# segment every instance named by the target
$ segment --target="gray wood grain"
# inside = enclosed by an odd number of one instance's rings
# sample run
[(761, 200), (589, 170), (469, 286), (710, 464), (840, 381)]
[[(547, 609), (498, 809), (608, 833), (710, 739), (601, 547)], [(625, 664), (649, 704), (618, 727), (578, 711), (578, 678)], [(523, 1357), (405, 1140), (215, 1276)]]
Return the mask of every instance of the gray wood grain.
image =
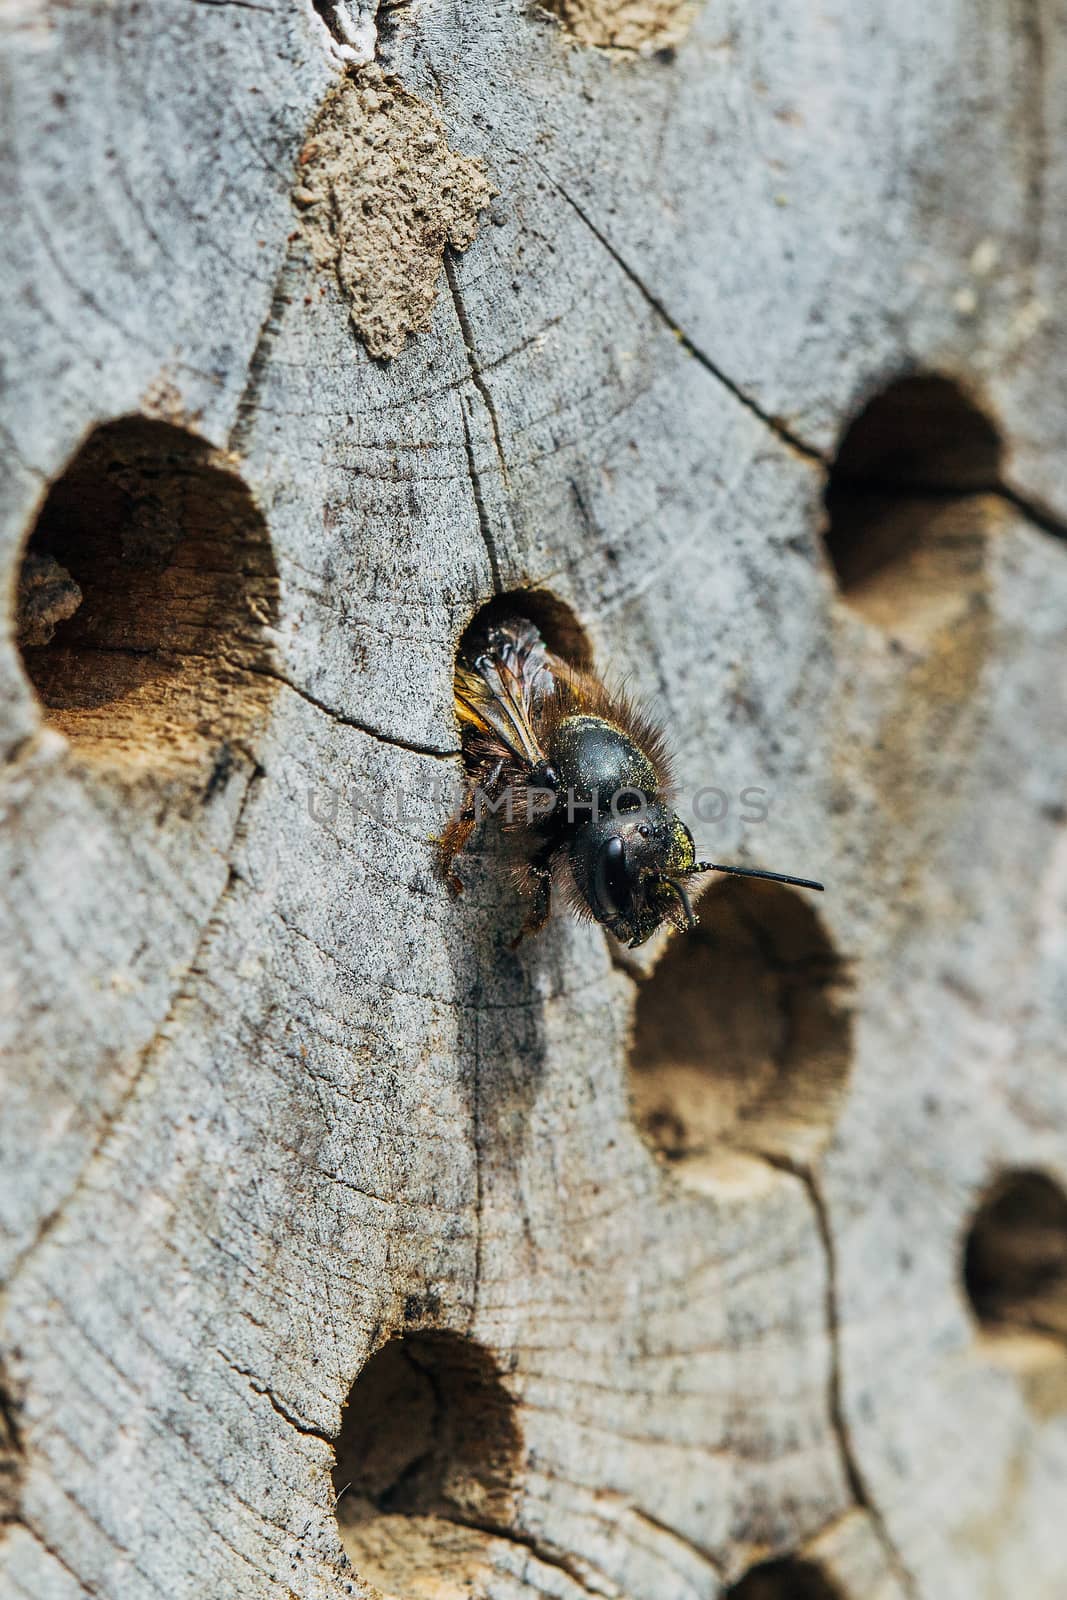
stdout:
[[(507, 1525), (430, 1524), (418, 1594), (449, 1600), (473, 1548), (474, 1594), (715, 1600), (749, 1567), (779, 1553), (806, 1554), (850, 1600), (1062, 1600), (1067, 1412), (978, 1335), (961, 1285), (963, 1240), (983, 1191), (1001, 1168), (1040, 1168), (1067, 1184), (1063, 673), (1067, 626), (1064, 346), (1067, 18), (1058, 0), (938, 6), (703, 4), (673, 51), (596, 49), (533, 7), (415, 3), (378, 12), (377, 65), (497, 192), (463, 255), (429, 249), (428, 324), (375, 360), (302, 225), (300, 155), (345, 64), (318, 6), (233, 1), (149, 7), (17, 0), (2, 19), (4, 341), (0, 542), (5, 600), (0, 676), (3, 1069), (0, 1162), (0, 1588), (36, 1600), (375, 1595), (339, 1543), (331, 1446), (355, 1375), (392, 1334), (448, 1329), (493, 1358), (523, 1441)], [(766, 791), (768, 819), (695, 825), (700, 851), (826, 879), (817, 911), (849, 1014), (851, 1067), (807, 1145), (783, 1148), (761, 1122), (684, 1170), (656, 1159), (629, 1104), (628, 1049), (640, 985), (657, 983), (662, 944), (625, 961), (596, 928), (556, 920), (535, 944), (507, 950), (522, 915), (491, 837), (474, 849), (457, 904), (434, 875), (434, 845), (459, 768), (451, 679), (459, 634), (493, 591), (543, 587), (574, 610), (597, 656), (656, 703), (675, 743), (684, 812), (701, 786)], [(223, 762), (210, 718), (180, 771), (162, 758), (164, 702), (150, 704), (139, 750), (88, 751), (48, 722), (13, 637), (20, 558), (50, 488), (98, 424), (133, 415), (163, 419), (224, 452), (265, 518), (279, 580), (277, 616), (259, 617), (258, 699)], [(944, 511), (975, 562), (936, 594), (921, 563), (879, 622), (840, 595), (822, 545), (825, 470), (844, 428), (878, 386), (916, 367), (957, 378), (1002, 431), (1004, 477)], [(419, 1528), (403, 1517), (379, 1532), (422, 1560)], [(708, 1095), (716, 1095), (715, 1017), (707, 1017)]]

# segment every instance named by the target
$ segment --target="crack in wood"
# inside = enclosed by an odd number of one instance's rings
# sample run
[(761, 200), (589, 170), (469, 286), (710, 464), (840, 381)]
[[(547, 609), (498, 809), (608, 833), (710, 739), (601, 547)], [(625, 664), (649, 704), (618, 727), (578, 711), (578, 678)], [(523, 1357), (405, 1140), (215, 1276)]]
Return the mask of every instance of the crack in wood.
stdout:
[(13, 1525), (21, 1527), (46, 1555), (58, 1565), (78, 1587), (82, 1594), (92, 1597), (98, 1596), (100, 1592), (96, 1585), (82, 1578), (61, 1553), (47, 1541), (37, 1528), (24, 1514), (20, 1513), (14, 1520)]
[(723, 1568), (705, 1547), (698, 1544), (675, 1528), (638, 1506), (632, 1504), (627, 1508), (633, 1517), (656, 1532), (668, 1538), (695, 1557), (709, 1569), (719, 1583), (725, 1583), (725, 1573)]
[(1067, 542), (1067, 521), (1049, 508), (1032, 499), (1013, 486), (1001, 482), (990, 492), (1001, 498), (1024, 519), (1040, 531), (1059, 540)]
[(1067, 542), (1067, 521), (1017, 488), (999, 478), (967, 485), (903, 481), (864, 474), (846, 475), (838, 476), (838, 484), (843, 491), (904, 503), (915, 502), (951, 503), (981, 497), (998, 499), (1041, 532)]
[(506, 491), (510, 487), (507, 463), (503, 448), (499, 421), (491, 391), (485, 379), (483, 370), (476, 348), (473, 330), (459, 286), (455, 268), (454, 256), (451, 250), (446, 250), (444, 257), (444, 269), (460, 327), (469, 366), (471, 379), (485, 406), (490, 422), (503, 485)]
[(238, 455), (244, 456), (258, 406), (271, 351), (279, 333), (279, 326), (283, 308), (291, 302), (291, 296), (284, 291), (288, 288), (288, 275), (293, 259), (294, 240), (290, 239), (282, 256), (273, 284), (267, 310), (258, 332), (248, 364), (244, 386), (236, 406), (227, 444), (228, 449)]
[[(470, 378), (482, 401), (488, 415), (505, 490), (509, 489), (509, 478), (495, 405), (476, 350), (473, 331), (457, 279), (452, 251), (445, 250), (444, 270), (456, 313), (467, 358)], [(467, 410), (461, 395), (460, 405), (467, 465), (481, 535), (488, 557), (494, 594), (504, 592), (498, 551), (475, 457)]]
[[(199, 961), (225, 901), (239, 877), (231, 863), (225, 882), (201, 927), (194, 950), (173, 992), (166, 1013), (139, 1054), (137, 1065), (114, 1107), (103, 1114), (96, 1140), (67, 1193), (39, 1223), (33, 1237), (14, 1258), (0, 1294), (0, 1300), (6, 1298), (24, 1268), (60, 1223), (87, 1185), (90, 1173), (103, 1156), (108, 1143), (135, 1095), (160, 1041), (166, 1037), (182, 1001), (192, 998), (187, 989), (190, 977), (200, 975)], [(236, 816), (227, 851), (228, 856), (233, 853), (240, 839), (246, 810), (258, 782), (266, 774), (257, 764), (250, 773)]]
[(559, 1546), (528, 1532), (451, 1513), (447, 1519), (457, 1525), (527, 1550), (541, 1563), (562, 1573), (581, 1588), (584, 1593), (594, 1596), (599, 1600), (618, 1600), (622, 1593), (613, 1582), (582, 1558), (574, 1556)]
[(1024, 0), (1020, 30), (1027, 55), (1025, 67), (1028, 89), (1021, 100), (1026, 129), (1025, 163), (1026, 167), (1025, 242), (1029, 266), (1032, 270), (1040, 263), (1045, 200), (1046, 173), (1048, 164), (1048, 132), (1046, 123), (1045, 48), (1042, 0)]
[(475, 460), (466, 407), (461, 396), (460, 407), (468, 471), (481, 535), (488, 556), (494, 593), (499, 594), (503, 592), (503, 588), (495, 540), (482, 493), (480, 477)]
[(260, 3), (256, 0), (193, 0), (193, 3), (218, 9), (234, 8), (274, 14), (274, 8)]
[(467, 1329), (469, 1335), (476, 1323), (483, 1267), (484, 1198), (481, 1110), (481, 1080), (480, 993), (472, 1007), (473, 1047), (472, 1117), (472, 1138), (474, 1151), (475, 1201), (474, 1230), (474, 1254), (470, 1306)]
[(297, 1432), (303, 1436), (315, 1438), (327, 1444), (332, 1450), (334, 1446), (333, 1436), (300, 1416), (278, 1399), (273, 1390), (250, 1370), (233, 1360), (223, 1349), (216, 1347), (216, 1352), (233, 1372), (246, 1380), (252, 1392), (267, 1399), (275, 1413)]
[(677, 323), (661, 299), (654, 293), (569, 192), (557, 180), (549, 178), (554, 187), (651, 308), (672, 333), (684, 349), (738, 401), (784, 443), (810, 461), (825, 467), (828, 463), (826, 455), (795, 432), (780, 418), (766, 411), (739, 385), (725, 373)]
[(423, 745), (391, 735), (349, 716), (316, 697), (276, 669), (260, 665), (245, 664), (245, 670), (272, 679), (291, 691), (300, 699), (338, 724), (355, 730), (383, 745), (439, 760), (452, 760), (461, 753), (458, 748), (440, 748)]
[(799, 1181), (808, 1194), (824, 1255), (826, 1271), (826, 1323), (830, 1350), (829, 1405), (830, 1420), (837, 1440), (846, 1481), (855, 1505), (869, 1515), (873, 1530), (900, 1585), (915, 1600), (920, 1592), (914, 1577), (904, 1563), (889, 1532), (885, 1519), (860, 1469), (844, 1410), (836, 1249), (826, 1202), (813, 1169), (779, 1154), (752, 1152), (772, 1166)]

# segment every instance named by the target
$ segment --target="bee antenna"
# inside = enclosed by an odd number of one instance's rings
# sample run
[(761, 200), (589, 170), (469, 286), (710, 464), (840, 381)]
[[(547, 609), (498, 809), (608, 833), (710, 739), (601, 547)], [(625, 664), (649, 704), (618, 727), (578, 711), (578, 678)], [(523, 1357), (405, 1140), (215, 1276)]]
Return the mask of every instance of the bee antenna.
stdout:
[(688, 927), (690, 932), (698, 926), (698, 919), (694, 911), (687, 891), (681, 882), (670, 878), (664, 878), (665, 885), (674, 893), (681, 903), (686, 916)]
[(712, 871), (767, 880), (823, 892), (825, 885), (816, 881), (766, 870), (719, 864), (708, 862), (698, 862), (691, 870), (692, 874)]

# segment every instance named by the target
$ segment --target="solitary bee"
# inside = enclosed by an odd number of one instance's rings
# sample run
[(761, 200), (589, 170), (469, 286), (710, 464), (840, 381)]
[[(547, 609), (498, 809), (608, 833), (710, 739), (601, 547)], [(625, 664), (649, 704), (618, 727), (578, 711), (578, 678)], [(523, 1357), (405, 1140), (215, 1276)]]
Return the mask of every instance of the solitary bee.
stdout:
[(455, 703), (461, 727), (466, 776), (462, 802), (440, 840), (442, 870), (455, 894), (464, 887), (453, 866), (485, 810), (503, 817), (503, 827), (523, 834), (524, 859), (519, 871), (519, 887), (532, 904), (515, 944), (542, 928), (550, 913), (552, 881), (556, 878), (577, 915), (591, 917), (632, 948), (643, 944), (665, 920), (682, 931), (697, 925), (686, 883), (700, 873), (727, 872), (822, 890), (820, 883), (777, 873), (697, 861), (692, 834), (669, 805), (671, 781), (664, 736), (624, 693), (611, 693), (591, 672), (576, 668), (548, 650), (535, 624), (519, 616), (489, 624), (460, 657), (455, 676)]

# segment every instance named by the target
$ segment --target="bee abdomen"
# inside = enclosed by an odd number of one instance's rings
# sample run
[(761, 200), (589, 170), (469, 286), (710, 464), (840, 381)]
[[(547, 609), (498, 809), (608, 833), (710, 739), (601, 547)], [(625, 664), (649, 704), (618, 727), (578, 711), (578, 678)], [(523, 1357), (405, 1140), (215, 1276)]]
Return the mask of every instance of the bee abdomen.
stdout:
[(588, 800), (596, 790), (601, 803), (609, 803), (611, 796), (623, 789), (633, 789), (654, 797), (660, 786), (660, 775), (652, 761), (623, 729), (608, 719), (586, 713), (577, 713), (563, 717), (552, 731), (548, 754), (560, 777), (562, 787), (572, 790), (576, 797)]

